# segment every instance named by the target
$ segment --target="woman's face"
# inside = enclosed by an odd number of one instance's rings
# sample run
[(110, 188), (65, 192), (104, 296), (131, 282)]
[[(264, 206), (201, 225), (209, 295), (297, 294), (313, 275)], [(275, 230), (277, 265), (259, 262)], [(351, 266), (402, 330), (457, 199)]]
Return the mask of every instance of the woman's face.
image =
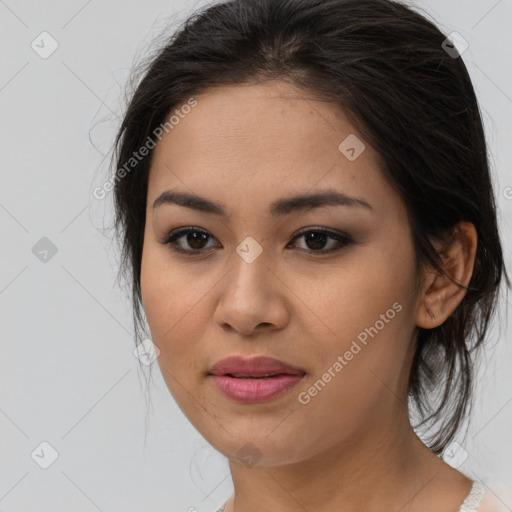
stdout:
[[(197, 105), (166, 133), (154, 150), (149, 182), (141, 277), (143, 303), (153, 341), (161, 351), (158, 362), (168, 387), (183, 412), (210, 444), (228, 457), (252, 465), (272, 466), (302, 461), (336, 447), (350, 446), (365, 439), (388, 439), (397, 423), (406, 413), (406, 386), (412, 354), (411, 346), (419, 300), (415, 288), (415, 260), (410, 229), (404, 205), (378, 169), (376, 153), (334, 105), (307, 97), (304, 92), (282, 82), (214, 88), (196, 97)], [(271, 357), (302, 370), (297, 377), (239, 378), (208, 374), (218, 361), (232, 355), (250, 358), (261, 356)], [(216, 212), (175, 203), (167, 192), (195, 195), (219, 206)], [(328, 191), (339, 194), (338, 201), (287, 202), (291, 197), (322, 194)], [(187, 226), (192, 229), (169, 244), (160, 243), (173, 231)], [(222, 392), (217, 382), (242, 391), (235, 398)], [(249, 392), (255, 385), (278, 393), (267, 397)], [(279, 391), (281, 382), (293, 385)]]

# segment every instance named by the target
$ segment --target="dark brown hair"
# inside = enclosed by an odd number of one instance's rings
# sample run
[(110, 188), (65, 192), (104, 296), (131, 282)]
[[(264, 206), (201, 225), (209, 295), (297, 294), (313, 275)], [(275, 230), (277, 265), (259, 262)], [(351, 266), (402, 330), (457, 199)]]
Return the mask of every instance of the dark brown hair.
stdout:
[[(216, 86), (284, 79), (340, 107), (369, 144), (379, 153), (381, 170), (406, 204), (412, 229), (418, 271), (429, 264), (442, 271), (441, 261), (431, 241), (445, 239), (461, 220), (471, 221), (477, 229), (478, 243), (474, 271), (466, 293), (456, 310), (443, 324), (433, 329), (420, 329), (409, 383), (411, 404), (420, 415), (420, 426), (433, 425), (425, 442), (433, 452), (439, 455), (460, 430), (472, 400), (474, 352), (483, 342), (496, 306), (502, 274), (510, 285), (504, 265), (481, 115), (473, 87), (462, 57), (445, 52), (446, 37), (434, 23), (405, 4), (388, 0), (229, 0), (197, 10), (137, 72), (142, 77), (136, 86), (115, 141), (114, 157), (118, 171), (145, 144), (172, 111), (194, 95)], [(140, 279), (148, 180), (152, 151), (115, 184), (114, 193), (117, 233), (122, 246), (121, 273), (131, 281), (136, 338), (143, 325)]]

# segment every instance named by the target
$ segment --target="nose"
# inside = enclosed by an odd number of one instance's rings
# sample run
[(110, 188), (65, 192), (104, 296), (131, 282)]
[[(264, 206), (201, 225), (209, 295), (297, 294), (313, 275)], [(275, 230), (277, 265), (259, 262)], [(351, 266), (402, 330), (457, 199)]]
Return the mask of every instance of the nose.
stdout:
[(261, 331), (280, 329), (284, 328), (289, 321), (289, 313), (287, 305), (287, 289), (278, 271), (264, 252), (251, 262), (247, 261), (237, 253), (232, 254), (232, 269), (225, 277), (219, 285), (220, 295), (214, 315), (214, 320), (221, 328), (247, 336), (252, 336)]

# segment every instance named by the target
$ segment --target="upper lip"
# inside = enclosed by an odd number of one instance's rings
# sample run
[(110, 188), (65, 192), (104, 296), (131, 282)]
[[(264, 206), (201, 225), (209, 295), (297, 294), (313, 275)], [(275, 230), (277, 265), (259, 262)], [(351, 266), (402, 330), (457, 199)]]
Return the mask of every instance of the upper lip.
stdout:
[(209, 370), (209, 374), (215, 375), (238, 374), (250, 376), (255, 376), (267, 374), (282, 374), (297, 375), (306, 374), (302, 368), (298, 368), (276, 359), (269, 357), (260, 356), (248, 358), (241, 356), (230, 356), (219, 361)]

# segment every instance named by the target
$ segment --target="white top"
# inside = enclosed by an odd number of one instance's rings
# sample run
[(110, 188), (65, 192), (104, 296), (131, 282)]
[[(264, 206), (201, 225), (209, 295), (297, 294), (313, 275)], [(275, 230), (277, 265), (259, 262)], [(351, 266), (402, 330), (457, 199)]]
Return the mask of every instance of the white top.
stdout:
[(460, 507), (459, 512), (477, 512), (483, 498), (485, 493), (485, 488), (481, 482), (474, 480), (473, 484), (470, 492)]
[[(485, 488), (481, 482), (475, 480), (469, 493), (462, 504), (458, 512), (478, 512), (479, 507), (485, 493)], [(220, 508), (214, 512), (225, 512), (225, 508), (227, 504), (228, 499)]]

